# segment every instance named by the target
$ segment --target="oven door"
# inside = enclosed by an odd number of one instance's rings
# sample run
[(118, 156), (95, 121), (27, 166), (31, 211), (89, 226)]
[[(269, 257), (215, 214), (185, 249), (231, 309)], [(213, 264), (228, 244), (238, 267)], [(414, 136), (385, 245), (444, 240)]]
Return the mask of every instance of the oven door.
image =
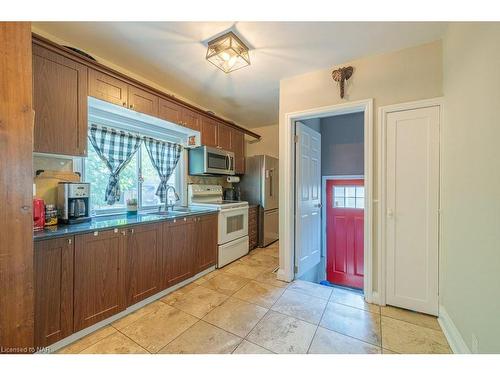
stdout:
[(239, 208), (222, 209), (219, 213), (219, 223), (218, 244), (220, 245), (248, 235), (248, 207), (237, 207)]
[(234, 175), (234, 154), (230, 152), (208, 149), (210, 148), (206, 148), (205, 159), (205, 169), (206, 173), (213, 174), (217, 174)]

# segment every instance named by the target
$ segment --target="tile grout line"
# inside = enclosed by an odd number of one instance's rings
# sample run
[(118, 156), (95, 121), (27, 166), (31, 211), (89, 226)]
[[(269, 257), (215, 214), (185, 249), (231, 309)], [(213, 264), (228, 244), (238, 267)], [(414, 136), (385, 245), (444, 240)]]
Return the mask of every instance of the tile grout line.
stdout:
[[(96, 331), (92, 332), (78, 340), (73, 342), (69, 344), (64, 347), (61, 348), (56, 352), (52, 354), (79, 354), (83, 351), (107, 338), (113, 334), (115, 334), (118, 330), (110, 324), (109, 324)], [(101, 330), (107, 328), (105, 327), (110, 327), (114, 329), (115, 331), (91, 344), (85, 347), (79, 351), (75, 353), (57, 353), (59, 352), (65, 348), (72, 345), (73, 344), (75, 344), (81, 340), (94, 334), (100, 331)]]
[[(272, 305), (268, 308), (267, 307), (268, 311), (263, 315), (262, 319), (261, 317), (257, 323), (256, 323), (245, 337), (244, 340), (248, 341), (267, 350), (268, 350), (273, 353), (278, 354), (276, 353), (270, 349), (264, 347), (248, 339), (248, 337), (250, 334), (255, 328), (269, 313), (274, 305), (281, 297), (286, 290), (288, 288), (284, 288), (280, 295)], [(255, 304), (256, 305), (262, 307), (261, 305)]]

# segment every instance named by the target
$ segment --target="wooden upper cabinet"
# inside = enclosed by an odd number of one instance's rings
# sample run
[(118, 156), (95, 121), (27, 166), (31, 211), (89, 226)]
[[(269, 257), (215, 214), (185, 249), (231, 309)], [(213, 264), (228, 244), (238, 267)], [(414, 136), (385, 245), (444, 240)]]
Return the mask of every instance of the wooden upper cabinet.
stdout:
[(128, 84), (125, 82), (104, 73), (91, 69), (89, 71), (89, 86), (88, 95), (120, 106), (128, 107)]
[(186, 218), (186, 221), (180, 220), (173, 222), (163, 223), (162, 228), (162, 268), (163, 278), (162, 286), (164, 289), (176, 284), (194, 275), (195, 269), (195, 218)]
[(131, 85), (128, 85), (128, 107), (133, 110), (153, 116), (158, 117), (159, 97), (146, 91)]
[(217, 122), (207, 117), (201, 117), (201, 144), (212, 147), (217, 147), (218, 145), (217, 137), (218, 133), (218, 126)]
[(126, 230), (126, 251), (127, 255), (126, 274), (127, 306), (130, 306), (162, 290), (160, 283), (161, 241), (161, 224), (151, 224), (135, 226)]
[(74, 329), (77, 331), (90, 326), (125, 309), (125, 262), (124, 241), (125, 237), (121, 232), (110, 230), (79, 235), (75, 236), (74, 267)]
[(159, 98), (159, 106), (158, 117), (162, 119), (173, 123), (182, 125), (183, 116), (182, 118), (183, 111), (183, 107), (180, 105), (172, 101), (163, 98)]
[(87, 67), (72, 60), (37, 45), (33, 43), (33, 105), (35, 112), (34, 141), (34, 151), (38, 152), (80, 156), (86, 156), (87, 138)]
[(236, 129), (231, 129), (231, 151), (233, 151), (235, 155), (235, 174), (244, 174), (245, 170), (245, 150), (244, 133)]
[(194, 130), (199, 131), (201, 130), (201, 115), (196, 112), (191, 110), (187, 108), (183, 108), (182, 115), (182, 125)]
[(195, 274), (201, 272), (210, 267), (215, 265), (217, 261), (217, 255), (218, 215), (208, 215), (206, 216), (202, 216), (196, 219), (196, 253)]
[(74, 254), (73, 237), (41, 241), (34, 244), (35, 316), (35, 347), (45, 347), (66, 337), (73, 333), (73, 260)]
[(222, 124), (218, 124), (217, 131), (218, 129), (218, 136), (217, 134), (218, 143), (218, 147), (228, 151), (232, 151), (231, 132), (231, 128), (228, 126)]

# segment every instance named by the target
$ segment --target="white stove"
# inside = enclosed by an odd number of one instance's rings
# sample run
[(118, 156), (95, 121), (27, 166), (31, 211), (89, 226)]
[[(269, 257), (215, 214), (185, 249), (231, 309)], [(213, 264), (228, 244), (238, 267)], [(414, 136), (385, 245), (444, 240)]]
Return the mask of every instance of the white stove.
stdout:
[(190, 184), (188, 187), (188, 202), (190, 206), (201, 207), (211, 207), (219, 209), (218, 222), (218, 269), (234, 261), (247, 254), (249, 249), (248, 238), (248, 202), (242, 201), (231, 201), (223, 200), (223, 188), (219, 185), (208, 185)]

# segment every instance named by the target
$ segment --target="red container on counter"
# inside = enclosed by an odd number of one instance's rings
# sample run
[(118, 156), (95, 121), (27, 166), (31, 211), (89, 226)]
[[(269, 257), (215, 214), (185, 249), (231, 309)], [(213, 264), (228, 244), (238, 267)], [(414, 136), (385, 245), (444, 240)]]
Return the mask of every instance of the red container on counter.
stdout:
[(34, 198), (33, 201), (33, 228), (35, 231), (38, 230), (42, 230), (44, 229), (45, 221), (45, 207), (44, 200), (38, 198)]

